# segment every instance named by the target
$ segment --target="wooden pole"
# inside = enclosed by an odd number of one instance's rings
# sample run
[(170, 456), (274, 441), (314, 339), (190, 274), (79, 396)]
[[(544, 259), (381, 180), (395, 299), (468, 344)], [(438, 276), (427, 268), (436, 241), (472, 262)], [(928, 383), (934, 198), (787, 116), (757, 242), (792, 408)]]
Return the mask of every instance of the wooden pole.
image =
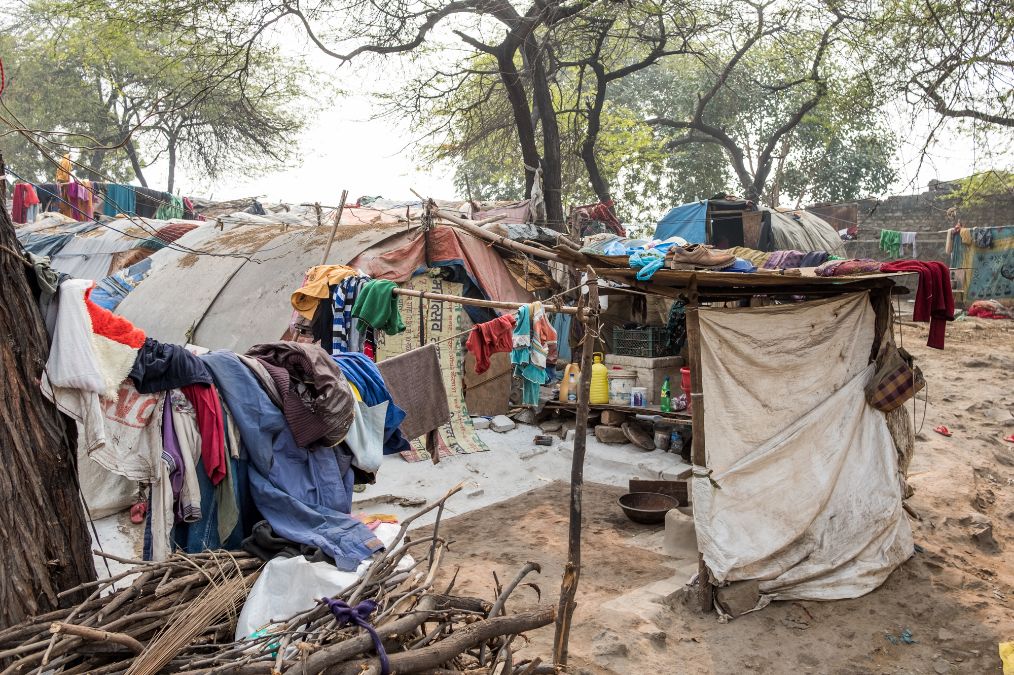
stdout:
[[(699, 310), (699, 296), (696, 275), (691, 275), (689, 291), (689, 300), (686, 310), (686, 319), (688, 355), (691, 374), (691, 402), (692, 433), (691, 462), (696, 467), (704, 467), (707, 463), (705, 447), (704, 408), (701, 366), (701, 336)], [(713, 609), (713, 587), (709, 570), (702, 555), (699, 551), (698, 600), (703, 611), (708, 612)]]
[[(459, 296), (420, 291), (400, 288), (395, 288), (392, 292), (396, 295), (401, 295), (440, 301), (452, 302), (465, 305), (497, 309), (515, 310), (529, 303), (517, 303), (476, 299)], [(545, 305), (548, 311), (580, 316), (580, 308), (574, 307)]]
[[(581, 569), (581, 545), (583, 474), (587, 441), (592, 363), (599, 328), (598, 317), (598, 289), (597, 276), (589, 268), (587, 304), (585, 315), (585, 333), (582, 346), (581, 367), (578, 395), (574, 447), (571, 474), (571, 492), (568, 543), (568, 557), (562, 581), (554, 641), (554, 664), (559, 672), (566, 670), (568, 658), (569, 633), (576, 604), (576, 595)], [(579, 304), (586, 298), (582, 294)]]
[(332, 229), (330, 233), (323, 257), (320, 264), (322, 265), (326, 264), (336, 233), (338, 227), (342, 216), (346, 201), (348, 192), (347, 190), (343, 190), (338, 208), (336, 212)]
[[(502, 220), (500, 217), (488, 219), (481, 221), (470, 221), (434, 207), (433, 212), (439, 217), (457, 225), (474, 236), (499, 245), (511, 250), (567, 265), (573, 265), (581, 257), (579, 253), (572, 257), (565, 257), (554, 252), (545, 250), (517, 242), (484, 229), (479, 225)], [(414, 194), (425, 202), (428, 201), (413, 190)]]

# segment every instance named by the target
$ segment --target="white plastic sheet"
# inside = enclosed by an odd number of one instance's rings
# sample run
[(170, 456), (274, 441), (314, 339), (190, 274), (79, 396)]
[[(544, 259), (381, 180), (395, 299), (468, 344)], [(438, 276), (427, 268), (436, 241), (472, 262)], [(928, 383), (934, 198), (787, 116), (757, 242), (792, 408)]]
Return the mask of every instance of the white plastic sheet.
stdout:
[[(264, 627), (287, 619), (314, 606), (319, 598), (334, 596), (362, 576), (373, 560), (364, 560), (354, 572), (341, 572), (332, 564), (324, 562), (309, 562), (302, 555), (291, 558), (274, 558), (265, 565), (246, 600), (237, 623), (235, 640), (242, 640)], [(374, 532), (388, 547), (400, 529), (398, 525), (381, 523)], [(398, 569), (407, 569), (414, 564), (413, 557), (406, 555), (399, 564)]]
[(873, 340), (873, 312), (866, 293), (823, 301), (761, 308), (700, 310), (707, 469), (697, 466), (693, 483), (694, 513), (699, 546), (717, 581), (761, 580), (762, 604), (774, 599), (831, 599), (857, 597), (875, 589), (914, 550), (910, 528), (902, 508), (902, 491), (894, 445), (883, 414), (867, 405), (863, 389), (874, 369), (868, 362)]

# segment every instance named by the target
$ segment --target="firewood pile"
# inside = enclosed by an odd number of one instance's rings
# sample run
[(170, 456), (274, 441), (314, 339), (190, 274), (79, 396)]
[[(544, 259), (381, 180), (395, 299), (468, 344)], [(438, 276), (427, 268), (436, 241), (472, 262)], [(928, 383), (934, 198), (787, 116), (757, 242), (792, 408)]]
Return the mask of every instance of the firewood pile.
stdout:
[[(439, 523), (446, 501), (460, 486), (404, 521), (394, 543), (378, 556), (358, 580), (331, 599), (336, 611), (322, 599), (315, 607), (235, 642), (236, 618), (264, 563), (246, 552), (210, 551), (194, 555), (177, 554), (160, 563), (114, 559), (136, 564), (126, 572), (63, 592), (62, 597), (88, 596), (82, 603), (45, 614), (0, 632), (0, 675), (44, 672), (145, 675), (164, 673), (335, 673), (352, 675), (390, 673), (452, 673), (533, 675), (555, 671), (538, 660), (515, 660), (513, 651), (518, 635), (554, 622), (557, 608), (549, 604), (518, 614), (506, 614), (505, 602), (528, 573), (541, 571), (536, 563), (528, 563), (508, 585), (497, 589), (495, 601), (453, 595), (454, 580), (443, 590), (433, 585), (449, 543), (439, 536)], [(431, 535), (414, 539), (406, 535), (412, 521), (436, 508), (437, 519)], [(366, 624), (374, 628), (383, 646), (383, 656)]]

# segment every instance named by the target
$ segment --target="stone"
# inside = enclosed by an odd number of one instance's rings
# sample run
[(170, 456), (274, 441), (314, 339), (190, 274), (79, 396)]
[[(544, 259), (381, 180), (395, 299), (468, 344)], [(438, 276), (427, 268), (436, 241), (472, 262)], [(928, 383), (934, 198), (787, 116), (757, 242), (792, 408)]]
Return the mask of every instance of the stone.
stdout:
[(947, 661), (939, 657), (934, 663), (934, 672), (940, 675), (946, 675), (953, 672), (953, 666)]
[(566, 429), (562, 437), (562, 441), (567, 442), (572, 442), (575, 438), (575, 429)]
[(755, 608), (760, 600), (759, 580), (731, 582), (728, 586), (718, 587), (715, 592), (716, 599), (726, 612), (733, 617), (738, 617)]
[(971, 532), (971, 538), (979, 547), (988, 552), (998, 552), (999, 546), (993, 535), (993, 529), (991, 523), (987, 523), (974, 526)]
[(593, 654), (597, 656), (626, 656), (628, 653), (628, 647), (626, 643), (620, 636), (609, 630), (600, 632), (593, 640)]
[(558, 419), (552, 419), (541, 422), (538, 427), (544, 432), (551, 433), (560, 431), (563, 426), (563, 422)]
[(472, 419), (473, 426), (477, 430), (482, 430), (489, 429), (491, 422), (489, 418), (483, 417), (476, 417)]
[(497, 415), (490, 420), (490, 428), (494, 431), (501, 433), (504, 433), (512, 430), (516, 428), (516, 423), (505, 415)]
[(521, 452), (518, 455), (521, 460), (528, 460), (540, 455), (547, 453), (549, 451), (544, 447), (540, 447), (529, 450)]
[(614, 444), (625, 444), (629, 442), (622, 428), (613, 426), (601, 425), (595, 426), (595, 435), (598, 440), (603, 443)]
[(484, 489), (480, 488), (467, 493), (467, 497), (472, 498), (479, 497), (484, 495)]
[(512, 417), (516, 422), (524, 424), (534, 424), (536, 420), (536, 414), (535, 410), (529, 408), (525, 408), (513, 414)]
[(614, 426), (619, 426), (625, 421), (627, 416), (624, 413), (612, 410), (603, 410), (601, 414), (601, 422), (603, 425)]

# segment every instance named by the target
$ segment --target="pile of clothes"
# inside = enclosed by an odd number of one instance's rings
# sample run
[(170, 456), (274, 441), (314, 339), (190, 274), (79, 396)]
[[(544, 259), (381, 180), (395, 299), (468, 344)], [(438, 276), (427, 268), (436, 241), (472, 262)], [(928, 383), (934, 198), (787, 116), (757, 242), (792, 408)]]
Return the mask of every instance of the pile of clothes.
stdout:
[[(364, 354), (342, 354), (338, 359), (316, 344), (277, 341), (253, 346), (246, 354), (205, 350), (158, 342), (123, 318), (92, 302), (93, 281), (65, 278), (46, 309), (52, 344), (42, 381), (43, 392), (79, 424), (81, 471), (102, 469), (132, 489), (138, 482), (149, 489), (147, 498), (136, 503), (132, 513), (146, 519), (146, 556), (159, 561), (176, 549), (192, 552), (221, 547), (237, 548), (268, 528), (272, 537), (318, 553), (343, 570), (352, 570), (383, 546), (369, 526), (350, 515), (354, 483), (373, 481), (383, 455), (407, 449), (408, 443), (400, 428), (408, 414), (395, 403), (378, 366)], [(90, 483), (82, 479), (87, 502)]]

